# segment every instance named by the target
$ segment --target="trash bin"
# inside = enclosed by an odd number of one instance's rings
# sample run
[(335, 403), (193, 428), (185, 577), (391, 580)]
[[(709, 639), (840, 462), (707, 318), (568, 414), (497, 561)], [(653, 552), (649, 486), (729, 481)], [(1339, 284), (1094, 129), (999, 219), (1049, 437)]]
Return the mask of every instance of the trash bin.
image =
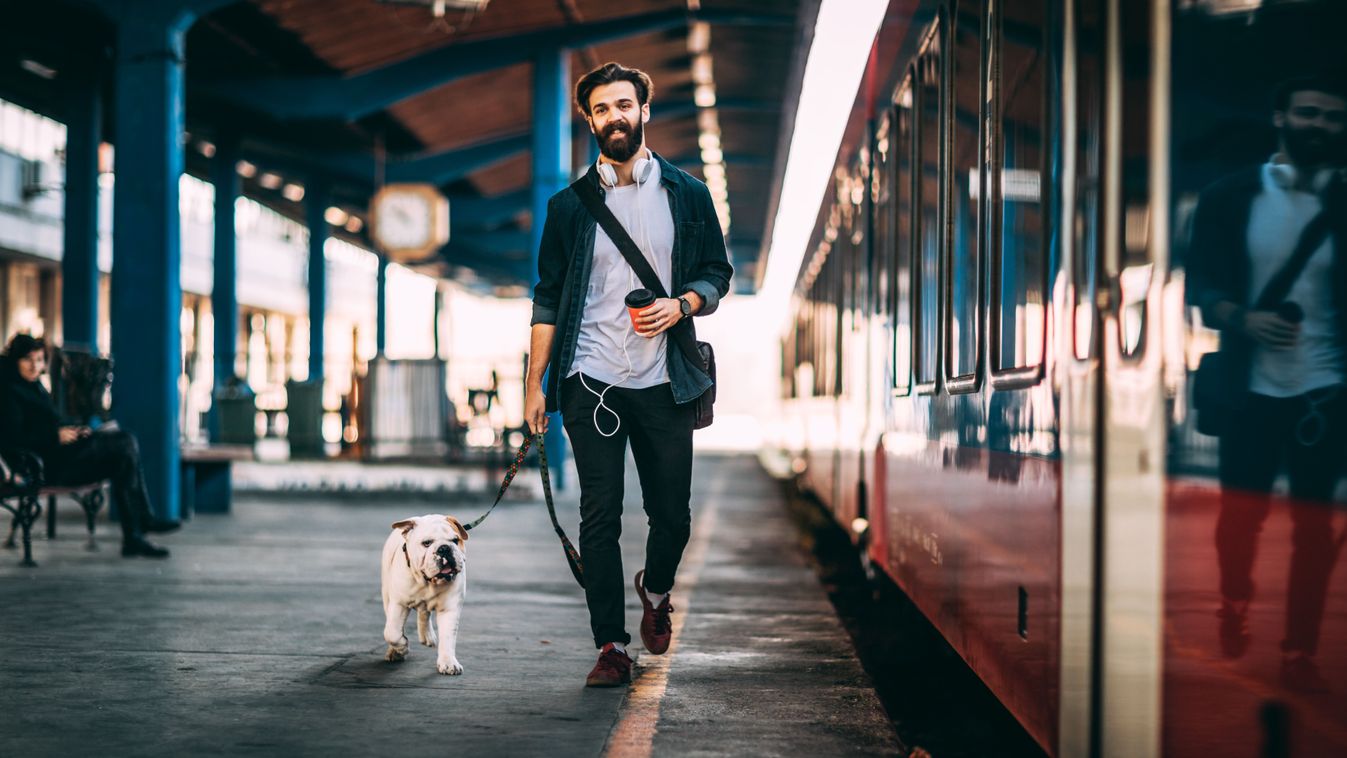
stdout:
[(219, 433), (216, 443), (253, 445), (256, 441), (255, 419), (257, 410), (255, 393), (242, 378), (233, 377), (215, 391), (213, 398), (219, 421)]
[(326, 444), (323, 434), (323, 381), (288, 381), (286, 385), (287, 397), (286, 411), (288, 420), (288, 430), (287, 434), (292, 458), (320, 458), (326, 455)]

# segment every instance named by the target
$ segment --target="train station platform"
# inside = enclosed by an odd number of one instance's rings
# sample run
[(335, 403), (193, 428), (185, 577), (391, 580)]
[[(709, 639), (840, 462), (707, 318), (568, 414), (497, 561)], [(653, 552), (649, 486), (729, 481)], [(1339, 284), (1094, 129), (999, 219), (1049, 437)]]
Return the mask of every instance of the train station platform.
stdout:
[[(76, 508), (66, 508), (57, 541), (35, 543), (38, 569), (20, 568), (17, 553), (0, 553), (0, 668), (1, 755), (39, 756), (98, 751), (113, 755), (384, 755), (408, 753), (471, 755), (895, 755), (901, 748), (819, 581), (807, 564), (777, 488), (751, 456), (699, 456), (694, 481), (694, 530), (674, 594), (676, 643), (667, 656), (640, 655), (631, 689), (591, 690), (582, 685), (594, 658), (583, 595), (570, 576), (541, 501), (509, 501), (471, 535), (468, 589), (458, 646), (462, 677), (437, 675), (433, 650), (416, 646), (401, 665), (382, 661), (379, 553), (391, 522), (438, 509), (471, 519), (488, 503), (473, 498), (437, 505), (386, 494), (365, 499), (247, 495), (229, 516), (201, 515), (162, 541), (174, 551), (168, 561), (120, 558), (115, 526), (99, 523), (99, 551), (86, 553)], [(645, 531), (634, 467), (629, 466), (623, 545), (628, 575), (640, 567)], [(559, 495), (559, 512), (573, 537), (579, 518), (575, 488)], [(633, 633), (639, 620), (639, 602), (631, 592), (627, 616)]]

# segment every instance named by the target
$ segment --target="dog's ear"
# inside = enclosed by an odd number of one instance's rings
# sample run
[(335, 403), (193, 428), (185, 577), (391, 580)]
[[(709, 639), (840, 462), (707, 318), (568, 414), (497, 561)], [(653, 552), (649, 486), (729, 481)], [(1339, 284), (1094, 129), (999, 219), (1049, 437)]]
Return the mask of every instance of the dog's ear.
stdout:
[(402, 534), (405, 535), (417, 525), (415, 519), (410, 519), (408, 520), (404, 520), (393, 523), (391, 527), (393, 529), (401, 530)]
[(450, 516), (446, 516), (446, 519), (464, 542), (468, 539), (468, 532), (458, 520)]

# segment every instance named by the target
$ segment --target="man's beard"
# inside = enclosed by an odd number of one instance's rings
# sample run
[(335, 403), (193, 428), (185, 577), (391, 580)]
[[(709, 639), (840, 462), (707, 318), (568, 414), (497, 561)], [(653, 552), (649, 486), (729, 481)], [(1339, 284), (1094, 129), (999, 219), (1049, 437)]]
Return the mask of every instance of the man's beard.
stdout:
[(619, 120), (609, 124), (604, 130), (603, 135), (595, 134), (595, 138), (599, 146), (602, 155), (617, 163), (624, 163), (635, 155), (643, 143), (643, 122), (637, 117), (634, 127), (626, 122)]
[(1340, 163), (1343, 157), (1341, 149), (1341, 138), (1317, 127), (1307, 127), (1295, 128), (1287, 126), (1280, 131), (1285, 150), (1293, 163), (1299, 166), (1315, 166)]

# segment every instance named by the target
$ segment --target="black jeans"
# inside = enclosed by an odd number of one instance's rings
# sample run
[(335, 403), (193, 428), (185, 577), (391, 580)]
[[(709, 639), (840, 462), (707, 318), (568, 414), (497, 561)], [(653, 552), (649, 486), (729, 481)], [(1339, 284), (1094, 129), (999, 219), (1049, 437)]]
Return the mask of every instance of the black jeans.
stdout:
[[(607, 410), (599, 410), (598, 423), (604, 432), (618, 431), (607, 438), (595, 428), (594, 413), (600, 399), (584, 387), (577, 375), (565, 380), (560, 387), (560, 406), (577, 467), (581, 497), (580, 549), (585, 571), (586, 596), (596, 648), (608, 642), (631, 642), (625, 626), (624, 576), (619, 542), (623, 507), (625, 454), (629, 440), (637, 468), (648, 522), (644, 586), (651, 593), (669, 592), (691, 532), (690, 498), (695, 404), (675, 404), (669, 383), (643, 389), (614, 388), (604, 396), (604, 405), (619, 415), (621, 426)], [(603, 392), (608, 385), (585, 376), (585, 383), (596, 392)]]
[(1333, 497), (1343, 468), (1347, 437), (1347, 388), (1335, 386), (1288, 399), (1250, 394), (1239, 418), (1220, 439), (1219, 456), (1221, 504), (1216, 533), (1223, 598), (1234, 601), (1250, 601), (1255, 590), (1252, 575), (1259, 535), (1273, 503), (1271, 491), (1284, 466), (1289, 480), (1290, 499), (1289, 508), (1293, 526), (1289, 578), (1286, 593), (1287, 615), (1282, 650), (1316, 653), (1328, 584), (1336, 556), (1332, 518), (1334, 512)]
[(46, 477), (52, 484), (79, 485), (109, 479), (125, 539), (140, 536), (152, 517), (140, 463), (138, 443), (133, 435), (123, 430), (96, 432), (85, 438), (61, 447), (56, 454), (46, 461)]

